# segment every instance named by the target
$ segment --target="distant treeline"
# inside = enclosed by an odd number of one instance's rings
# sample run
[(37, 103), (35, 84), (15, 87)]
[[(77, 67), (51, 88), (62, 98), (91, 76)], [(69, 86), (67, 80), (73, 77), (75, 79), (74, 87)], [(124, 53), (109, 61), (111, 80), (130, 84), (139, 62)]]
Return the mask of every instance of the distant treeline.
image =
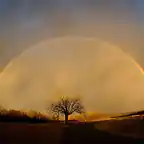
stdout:
[(140, 110), (142, 111), (133, 112), (125, 114), (124, 114), (117, 116), (111, 118), (114, 118), (124, 117), (137, 116), (138, 115), (142, 117), (144, 116), (144, 110)]
[(36, 123), (41, 123), (53, 121), (51, 119), (44, 115), (38, 112), (34, 112), (31, 116), (29, 113), (27, 113), (15, 110), (0, 110), (0, 122), (21, 122)]

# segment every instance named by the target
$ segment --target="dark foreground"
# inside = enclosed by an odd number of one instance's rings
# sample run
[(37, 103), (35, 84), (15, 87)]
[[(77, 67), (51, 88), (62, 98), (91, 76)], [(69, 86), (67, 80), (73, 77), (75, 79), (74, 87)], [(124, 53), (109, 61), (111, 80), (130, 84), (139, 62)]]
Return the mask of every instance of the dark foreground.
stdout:
[(61, 142), (64, 143), (74, 144), (76, 143), (81, 144), (85, 143), (104, 144), (135, 144), (144, 144), (144, 140), (142, 139), (135, 139), (135, 138), (119, 136), (111, 134), (106, 132), (100, 131), (94, 128), (95, 127), (91, 124), (88, 125), (84, 125), (86, 126), (80, 125), (77, 127), (78, 126), (73, 126), (69, 127), (66, 129), (65, 130), (62, 138), (63, 138)]
[(95, 128), (94, 124), (82, 124), (65, 126), (61, 124), (35, 124), (31, 125), (27, 124), (0, 124), (0, 144), (57, 144), (55, 143), (64, 144), (62, 143), (69, 144), (85, 144), (83, 143), (94, 144), (144, 144), (144, 139), (141, 139), (129, 137), (120, 136), (101, 131)]

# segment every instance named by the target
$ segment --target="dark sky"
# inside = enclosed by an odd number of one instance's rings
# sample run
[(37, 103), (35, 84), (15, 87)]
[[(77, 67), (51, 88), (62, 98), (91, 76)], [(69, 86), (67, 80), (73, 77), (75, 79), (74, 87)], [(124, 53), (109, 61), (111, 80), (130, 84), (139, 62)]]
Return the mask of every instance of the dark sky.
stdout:
[(144, 60), (143, 56), (144, 52), (144, 44), (143, 40), (144, 34), (144, 0), (80, 0), (0, 0), (0, 65), (1, 69), (14, 57), (18, 55), (29, 47), (42, 41), (49, 38), (61, 36), (66, 35), (78, 35), (96, 37), (100, 38), (118, 46), (133, 57), (137, 61), (144, 67)]

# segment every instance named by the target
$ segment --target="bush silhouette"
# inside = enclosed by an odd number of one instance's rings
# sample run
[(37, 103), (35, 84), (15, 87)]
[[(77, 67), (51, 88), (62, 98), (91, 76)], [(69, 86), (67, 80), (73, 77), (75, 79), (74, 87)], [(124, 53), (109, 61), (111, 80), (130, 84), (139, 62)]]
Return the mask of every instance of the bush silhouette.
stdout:
[(4, 110), (0, 110), (0, 121), (7, 122), (23, 122), (36, 123), (47, 122), (51, 120), (49, 119), (45, 116), (43, 114), (35, 112), (37, 113), (32, 117), (27, 113), (25, 112), (14, 110), (6, 110), (2, 109)]

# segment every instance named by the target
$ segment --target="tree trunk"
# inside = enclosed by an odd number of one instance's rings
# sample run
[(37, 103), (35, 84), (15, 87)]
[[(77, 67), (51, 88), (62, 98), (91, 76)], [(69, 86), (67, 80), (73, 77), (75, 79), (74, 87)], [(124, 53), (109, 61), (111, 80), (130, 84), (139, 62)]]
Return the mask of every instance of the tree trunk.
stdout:
[(68, 124), (68, 114), (65, 114), (65, 124)]

